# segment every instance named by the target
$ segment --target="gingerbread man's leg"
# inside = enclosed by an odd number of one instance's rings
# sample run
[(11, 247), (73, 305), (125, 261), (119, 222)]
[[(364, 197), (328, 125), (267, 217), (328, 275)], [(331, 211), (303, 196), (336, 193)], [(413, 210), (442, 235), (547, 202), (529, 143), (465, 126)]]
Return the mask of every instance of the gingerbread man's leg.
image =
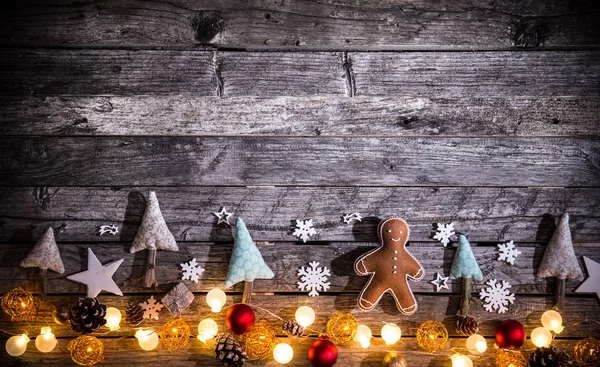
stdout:
[(398, 280), (396, 284), (393, 285), (392, 291), (395, 299), (399, 308), (402, 313), (408, 315), (412, 314), (417, 311), (417, 303), (410, 289), (407, 279), (404, 277)]
[(381, 297), (389, 288), (385, 286), (385, 282), (378, 281), (376, 280), (377, 274), (373, 274), (366, 286), (363, 289), (360, 295), (358, 300), (358, 304), (360, 308), (366, 310), (370, 310), (374, 308), (378, 302)]

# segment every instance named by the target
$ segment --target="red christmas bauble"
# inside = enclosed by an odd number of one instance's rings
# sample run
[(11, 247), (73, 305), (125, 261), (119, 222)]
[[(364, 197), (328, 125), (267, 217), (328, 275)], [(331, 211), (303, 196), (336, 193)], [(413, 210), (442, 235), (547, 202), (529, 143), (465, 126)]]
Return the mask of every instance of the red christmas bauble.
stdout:
[(312, 344), (308, 351), (308, 358), (311, 364), (315, 367), (330, 367), (334, 366), (337, 360), (338, 354), (337, 348), (335, 344), (325, 338), (321, 338)]
[(509, 349), (517, 349), (521, 347), (526, 341), (526, 332), (524, 326), (519, 322), (515, 320), (505, 320), (499, 324), (496, 330), (496, 343), (500, 348)]
[(248, 331), (252, 328), (255, 322), (255, 314), (252, 308), (245, 304), (237, 304), (230, 307), (229, 308), (226, 314), (226, 325), (234, 334), (238, 335), (243, 334)]

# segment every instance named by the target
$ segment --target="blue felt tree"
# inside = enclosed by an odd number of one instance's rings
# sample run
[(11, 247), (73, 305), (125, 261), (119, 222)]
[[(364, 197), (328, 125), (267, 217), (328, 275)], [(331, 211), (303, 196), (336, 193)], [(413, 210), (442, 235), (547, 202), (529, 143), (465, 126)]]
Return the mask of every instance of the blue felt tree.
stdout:
[(225, 287), (230, 287), (241, 281), (252, 282), (256, 279), (271, 279), (275, 275), (265, 262), (260, 252), (253, 241), (248, 231), (244, 222), (241, 218), (237, 218), (235, 233), (235, 241), (232, 255), (230, 261), (228, 273), (225, 283)]
[(483, 275), (475, 258), (469, 242), (469, 233), (464, 234), (460, 233), (458, 239), (458, 248), (456, 252), (451, 266), (450, 277), (453, 279), (463, 278), (462, 291), (462, 297), (460, 311), (460, 315), (467, 315), (469, 311), (469, 305), (471, 298), (471, 278), (479, 281), (483, 279)]

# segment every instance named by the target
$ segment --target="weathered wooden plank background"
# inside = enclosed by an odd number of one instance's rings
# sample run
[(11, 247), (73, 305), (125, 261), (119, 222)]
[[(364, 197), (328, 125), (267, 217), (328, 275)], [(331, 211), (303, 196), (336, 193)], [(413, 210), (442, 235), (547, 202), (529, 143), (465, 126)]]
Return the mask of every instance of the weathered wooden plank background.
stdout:
[[(477, 304), (471, 311), (481, 322), (481, 333), (492, 340), (497, 323), (510, 317), (522, 321), (530, 332), (553, 301), (554, 280), (534, 277), (557, 216), (569, 211), (576, 254), (600, 261), (600, 10), (598, 1), (400, 1), (189, 1), (65, 1), (35, 0), (0, 5), (0, 294), (17, 285), (38, 292), (38, 273), (17, 265), (47, 227), (53, 226), (67, 271), (64, 275), (50, 273), (48, 298), (31, 324), (15, 323), (0, 314), (0, 330), (10, 333), (26, 331), (33, 335), (50, 319), (51, 305), (70, 305), (86, 288), (64, 277), (87, 268), (86, 248), (91, 246), (102, 262), (125, 258), (114, 278), (126, 296), (101, 295), (102, 302), (123, 309), (127, 303), (165, 292), (181, 278), (178, 264), (194, 257), (207, 269), (198, 284), (187, 283), (197, 298), (182, 315), (192, 327), (209, 314), (224, 328), (224, 313), (211, 315), (203, 299), (207, 291), (223, 284), (232, 247), (232, 233), (210, 214), (223, 206), (245, 219), (276, 279), (255, 282), (254, 302), (290, 319), (298, 306), (308, 304), (318, 312), (314, 328), (320, 331), (333, 312), (351, 312), (378, 336), (382, 320), (401, 324), (403, 341), (391, 349), (376, 338), (368, 351), (353, 343), (341, 346), (339, 366), (380, 366), (386, 350), (402, 350), (411, 366), (450, 366), (450, 350), (464, 350), (464, 340), (452, 328), (460, 301), (460, 283), (450, 280), (450, 289), (436, 293), (429, 281), (438, 270), (448, 274), (455, 248), (444, 248), (431, 238), (435, 222), (451, 222), (472, 233), (474, 252), (486, 277), (510, 281), (518, 299), (505, 315), (487, 313)], [(407, 219), (411, 227), (411, 250), (428, 272), (425, 280), (412, 285), (421, 309), (411, 317), (401, 316), (388, 296), (373, 312), (361, 312), (354, 303), (366, 279), (353, 274), (352, 261), (376, 245), (375, 229), (379, 220), (394, 213)], [(140, 223), (148, 190), (156, 191), (166, 220), (180, 245), (180, 252), (159, 252), (156, 271), (161, 284), (157, 294), (137, 283), (144, 270), (145, 256), (127, 251)], [(106, 365), (149, 365), (159, 359), (175, 366), (217, 366), (210, 348), (193, 339), (185, 350), (142, 352), (129, 327), (102, 337), (106, 346)], [(554, 342), (569, 351), (580, 337), (600, 336), (600, 303), (593, 295), (573, 293), (579, 282), (568, 281), (564, 330)], [(66, 326), (54, 325), (61, 349), (42, 356), (31, 343), (23, 357), (13, 358), (0, 350), (0, 365), (71, 365), (65, 346), (76, 335)], [(331, 268), (331, 290), (314, 299), (297, 290), (296, 270), (314, 259)], [(451, 338), (443, 353), (430, 355), (418, 350), (414, 336), (418, 324), (433, 317), (447, 325)], [(305, 245), (291, 236), (293, 219), (313, 218), (319, 235)], [(497, 261), (496, 243), (513, 239), (523, 252), (513, 267)], [(292, 366), (307, 366), (306, 352), (313, 338), (288, 341), (297, 352)], [(98, 237), (97, 229), (104, 224), (119, 225), (119, 235)], [(342, 223), (342, 214), (361, 212), (365, 221), (351, 225)], [(241, 301), (241, 285), (228, 289), (228, 304)], [(491, 366), (493, 352), (473, 360), (476, 366)], [(147, 324), (157, 328), (168, 316), (165, 310), (160, 321)], [(534, 348), (528, 340), (524, 354)]]

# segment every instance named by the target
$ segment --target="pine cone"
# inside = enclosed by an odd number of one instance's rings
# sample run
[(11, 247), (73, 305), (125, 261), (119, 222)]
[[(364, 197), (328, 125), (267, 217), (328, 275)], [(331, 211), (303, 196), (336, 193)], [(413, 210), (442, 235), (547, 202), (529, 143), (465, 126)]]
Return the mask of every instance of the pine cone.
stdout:
[(85, 334), (92, 333), (97, 330), (106, 323), (105, 314), (106, 316), (106, 306), (99, 303), (98, 298), (86, 298), (80, 297), (78, 301), (72, 306), (69, 315), (70, 322), (73, 330), (80, 334)]
[(140, 305), (136, 303), (129, 303), (125, 310), (125, 317), (126, 321), (130, 323), (131, 325), (136, 326), (140, 324), (143, 321), (144, 317), (144, 311)]
[(555, 346), (551, 346), (548, 348), (544, 347), (540, 347), (530, 354), (529, 363), (529, 367), (564, 367), (573, 366), (573, 361), (570, 360), (570, 356), (564, 352), (558, 350)]
[(239, 342), (230, 334), (225, 334), (220, 337), (215, 348), (216, 358), (221, 361), (223, 367), (239, 367), (243, 366), (245, 361), (248, 357), (246, 353), (243, 350)]
[(296, 322), (294, 321), (285, 321), (282, 328), (289, 336), (294, 337), (302, 337), (304, 332), (304, 327), (303, 327)]
[(460, 315), (457, 320), (455, 329), (459, 333), (465, 336), (469, 336), (477, 333), (479, 329), (477, 320), (473, 317), (469, 315)]

